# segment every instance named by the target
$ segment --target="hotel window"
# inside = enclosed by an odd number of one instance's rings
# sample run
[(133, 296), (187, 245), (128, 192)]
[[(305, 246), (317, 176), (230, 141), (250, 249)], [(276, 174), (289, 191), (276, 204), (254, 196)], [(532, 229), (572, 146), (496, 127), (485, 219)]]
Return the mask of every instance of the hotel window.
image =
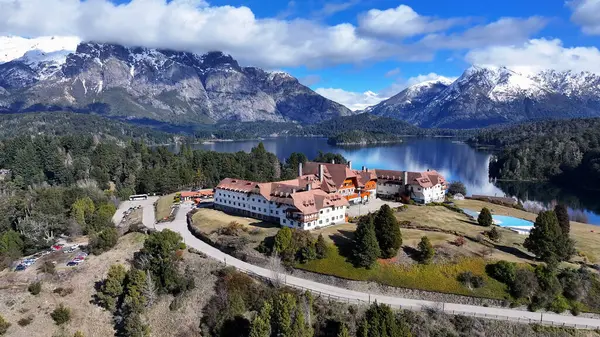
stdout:
[(286, 219), (284, 219), (282, 220), (284, 224), (286, 223)]
[(320, 214), (323, 214), (323, 210), (320, 210)]
[(276, 211), (275, 214), (278, 215), (279, 213), (279, 211)]
[(323, 222), (323, 220), (319, 220), (319, 224), (322, 224)]
[(256, 210), (256, 207), (252, 206), (252, 210)]

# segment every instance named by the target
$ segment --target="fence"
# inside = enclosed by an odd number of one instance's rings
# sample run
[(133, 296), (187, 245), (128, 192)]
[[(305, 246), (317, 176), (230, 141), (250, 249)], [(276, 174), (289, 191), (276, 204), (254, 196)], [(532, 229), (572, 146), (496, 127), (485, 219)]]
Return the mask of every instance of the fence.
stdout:
[[(569, 323), (560, 323), (544, 319), (544, 313), (540, 313), (540, 319), (523, 318), (499, 315), (495, 315), (461, 311), (456, 310), (446, 309), (446, 303), (438, 302), (436, 307), (429, 307), (422, 305), (413, 306), (409, 305), (393, 305), (389, 304), (392, 308), (415, 311), (427, 311), (431, 310), (440, 311), (450, 315), (459, 315), (479, 318), (499, 320), (525, 324), (536, 324), (557, 327), (596, 330), (600, 329), (600, 325), (589, 325)], [(279, 274), (273, 278), (260, 275), (248, 269), (238, 267), (229, 265), (237, 270), (255, 278), (260, 279), (266, 282), (273, 283), (275, 278), (284, 285), (293, 288), (303, 291), (307, 291), (323, 299), (350, 304), (354, 304), (363, 306), (367, 306), (374, 302), (370, 298), (366, 301), (354, 298), (339, 296), (321, 292), (297, 285), (286, 282), (286, 274)], [(223, 263), (227, 266), (226, 259)]]

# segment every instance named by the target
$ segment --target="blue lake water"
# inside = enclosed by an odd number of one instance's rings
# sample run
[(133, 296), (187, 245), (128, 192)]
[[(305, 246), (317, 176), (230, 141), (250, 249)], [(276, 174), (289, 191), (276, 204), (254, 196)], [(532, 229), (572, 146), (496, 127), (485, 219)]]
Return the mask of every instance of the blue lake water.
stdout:
[[(495, 224), (503, 227), (507, 227), (515, 229), (520, 229), (521, 231), (528, 232), (533, 225), (531, 221), (526, 220), (509, 216), (497, 215), (492, 215)], [(479, 212), (474, 211), (466, 209), (463, 209), (464, 212), (474, 218), (477, 219)]]
[[(494, 183), (488, 179), (488, 164), (492, 153), (476, 150), (465, 144), (448, 138), (407, 138), (404, 143), (359, 147), (338, 147), (327, 144), (326, 138), (285, 137), (261, 140), (267, 151), (275, 153), (282, 162), (293, 152), (302, 152), (310, 159), (314, 158), (319, 151), (339, 153), (352, 162), (353, 168), (360, 169), (363, 165), (370, 168), (422, 171), (433, 168), (444, 175), (448, 181), (459, 180), (465, 184), (469, 194), (480, 194), (496, 196), (515, 196), (526, 203), (549, 207), (559, 202), (567, 204), (571, 210), (585, 215), (590, 223), (600, 225), (600, 199), (592, 194), (567, 192), (553, 185), (536, 183)], [(259, 140), (220, 142), (205, 144), (196, 144), (194, 148), (223, 152), (249, 151), (258, 144)]]

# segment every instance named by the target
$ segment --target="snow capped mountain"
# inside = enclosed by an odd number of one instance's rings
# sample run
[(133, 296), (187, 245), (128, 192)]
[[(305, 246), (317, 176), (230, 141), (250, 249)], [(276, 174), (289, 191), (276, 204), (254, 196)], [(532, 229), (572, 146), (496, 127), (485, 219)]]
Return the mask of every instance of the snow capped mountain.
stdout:
[[(350, 110), (317, 94), (289, 74), (281, 72), (269, 72), (253, 67), (242, 67), (229, 55), (219, 52), (211, 52), (201, 55), (185, 52), (135, 47), (131, 48), (113, 44), (79, 43), (72, 53), (64, 42), (52, 44), (50, 38), (35, 44), (19, 41), (20, 52), (11, 52), (7, 62), (0, 64), (0, 111), (19, 112), (53, 110), (70, 110), (101, 113), (106, 115), (134, 119), (146, 119), (170, 123), (197, 123), (227, 120), (254, 121), (261, 120), (312, 123), (335, 117), (353, 114)], [(25, 49), (23, 55), (15, 56)]]
[(515, 122), (543, 118), (564, 118), (600, 116), (600, 76), (590, 73), (577, 73), (549, 70), (534, 74), (520, 74), (504, 67), (480, 66), (473, 66), (467, 69), (454, 83), (426, 82), (411, 86), (395, 96), (373, 107), (370, 112), (374, 114), (402, 119), (423, 127), (437, 127), (460, 128), (480, 127), (498, 123)]
[(76, 47), (80, 43), (80, 39), (76, 37), (60, 37), (48, 36), (29, 39), (15, 36), (0, 36), (0, 64), (14, 60), (23, 57), (27, 52), (37, 51), (38, 58), (48, 53), (60, 52), (63, 54), (75, 51)]

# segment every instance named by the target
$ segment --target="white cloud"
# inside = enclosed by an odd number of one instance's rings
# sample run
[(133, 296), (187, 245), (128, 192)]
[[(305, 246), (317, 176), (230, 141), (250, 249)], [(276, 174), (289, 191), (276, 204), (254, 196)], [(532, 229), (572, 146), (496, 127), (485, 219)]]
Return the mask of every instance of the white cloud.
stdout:
[(24, 36), (71, 35), (78, 36), (85, 40), (185, 50), (199, 53), (214, 50), (226, 51), (243, 63), (269, 68), (288, 67), (303, 65), (314, 67), (344, 63), (357, 63), (393, 57), (408, 58), (414, 55), (407, 46), (395, 45), (379, 39), (361, 36), (353, 25), (346, 23), (330, 26), (299, 19), (288, 21), (270, 18), (258, 19), (248, 7), (235, 7), (231, 6), (211, 7), (205, 1), (193, 0), (132, 0), (126, 4), (116, 5), (107, 0), (0, 0), (0, 33)]
[(345, 2), (335, 3), (327, 3), (319, 10), (314, 12), (313, 15), (317, 17), (328, 17), (341, 12), (345, 11), (350, 8), (358, 4), (360, 0), (350, 0)]
[(467, 22), (470, 19), (462, 18), (439, 19), (420, 15), (410, 7), (405, 5), (401, 5), (397, 7), (385, 10), (373, 9), (359, 16), (359, 26), (361, 30), (376, 35), (392, 36), (402, 38), (436, 32), (445, 30), (453, 26)]
[(519, 72), (533, 72), (547, 69), (581, 71), (588, 71), (600, 73), (600, 50), (595, 47), (564, 47), (560, 39), (549, 40), (545, 39), (533, 39), (521, 45), (511, 46), (495, 46), (474, 50), (467, 53), (466, 60), (473, 64), (484, 65), (505, 66)]
[(384, 77), (392, 77), (398, 75), (400, 72), (400, 68), (394, 68), (385, 73)]
[(527, 40), (534, 34), (538, 32), (546, 26), (547, 20), (541, 17), (534, 16), (525, 19), (521, 18), (502, 18), (494, 22), (484, 25), (480, 25), (470, 28), (463, 32), (448, 35), (446, 34), (431, 34), (422, 39), (420, 43), (432, 49), (463, 49), (476, 48), (494, 45), (502, 45), (520, 43)]
[(581, 26), (584, 33), (591, 35), (600, 35), (600, 0), (575, 0), (567, 2), (567, 5), (571, 8), (573, 12), (571, 17), (571, 21)]
[(375, 105), (381, 101), (386, 99), (388, 97), (383, 97), (378, 94), (371, 91), (367, 91), (362, 93), (358, 92), (347, 91), (343, 89), (335, 88), (317, 88), (315, 91), (319, 94), (327, 98), (343, 105), (354, 111), (364, 109), (370, 106)]
[(412, 77), (395, 82), (386, 88), (377, 93), (370, 91), (362, 92), (354, 92), (336, 88), (319, 88), (315, 90), (319, 94), (334, 101), (344, 105), (353, 111), (362, 110), (370, 106), (372, 106), (397, 94), (408, 87), (422, 82), (436, 80), (442, 80), (450, 82), (454, 81), (457, 78), (445, 77), (434, 73), (430, 73)]

